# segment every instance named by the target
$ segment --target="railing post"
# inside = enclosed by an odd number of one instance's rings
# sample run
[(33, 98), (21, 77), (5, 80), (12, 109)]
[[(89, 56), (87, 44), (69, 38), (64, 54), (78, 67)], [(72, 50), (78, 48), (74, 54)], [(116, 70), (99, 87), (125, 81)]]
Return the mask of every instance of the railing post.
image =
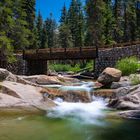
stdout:
[(96, 58), (98, 58), (98, 45), (96, 45)]
[(50, 56), (52, 53), (52, 48), (50, 46)]
[(82, 47), (80, 45), (80, 55), (82, 52)]
[(25, 49), (22, 50), (23, 54), (23, 61), (25, 58)]
[(66, 54), (66, 48), (65, 46), (64, 51)]

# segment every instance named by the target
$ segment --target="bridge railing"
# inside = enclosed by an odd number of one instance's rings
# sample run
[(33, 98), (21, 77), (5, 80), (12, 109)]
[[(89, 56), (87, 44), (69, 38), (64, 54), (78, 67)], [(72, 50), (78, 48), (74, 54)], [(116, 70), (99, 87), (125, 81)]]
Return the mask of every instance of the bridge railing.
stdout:
[(47, 53), (51, 53), (49, 54), (56, 52), (54, 53), (59, 52), (63, 52), (61, 53), (65, 52), (63, 53), (68, 52), (81, 52), (81, 53), (87, 50), (93, 50), (91, 51), (96, 50), (96, 47), (92, 48), (94, 47), (78, 47), (80, 48), (76, 47), (78, 48), (50, 48), (42, 49), (30, 50), (26, 50), (25, 53), (28, 54), (34, 54), (35, 53), (40, 54), (44, 53), (42, 54)]
[(140, 44), (140, 40), (136, 41), (134, 41), (123, 43), (119, 43), (111, 45), (102, 45), (97, 47), (96, 45), (96, 47), (94, 46), (81, 47), (69, 48), (53, 48), (37, 49), (31, 49), (23, 51), (21, 50), (16, 51), (15, 53), (20, 54), (24, 53), (23, 54), (23, 55), (26, 54), (30, 55), (31, 53), (31, 55), (37, 53), (39, 54), (44, 53), (50, 53), (50, 54), (54, 52), (79, 52), (81, 53), (87, 50), (89, 50), (93, 51), (95, 49), (96, 51), (105, 49), (109, 49), (119, 47), (127, 47), (132, 45), (136, 45)]
[(134, 45), (136, 45), (140, 44), (140, 40), (136, 41), (134, 41), (122, 43), (119, 43), (111, 45), (104, 45), (99, 47), (99, 49), (106, 49), (120, 47), (126, 47)]

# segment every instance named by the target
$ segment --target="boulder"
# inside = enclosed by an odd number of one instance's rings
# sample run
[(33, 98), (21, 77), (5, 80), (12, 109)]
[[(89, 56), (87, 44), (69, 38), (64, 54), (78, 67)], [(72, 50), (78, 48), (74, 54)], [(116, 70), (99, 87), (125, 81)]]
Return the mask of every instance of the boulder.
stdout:
[(2, 68), (0, 68), (0, 81), (2, 81), (6, 80), (16, 82), (17, 81), (17, 77), (7, 70)]
[(93, 95), (96, 97), (109, 98), (115, 98), (116, 96), (115, 90), (109, 89), (100, 89), (95, 91), (94, 90)]
[(122, 75), (122, 72), (120, 70), (113, 68), (109, 68), (109, 67), (105, 69), (100, 75), (98, 79), (98, 82), (101, 83), (106, 86), (110, 85), (112, 82), (118, 82), (120, 79)]
[(63, 99), (65, 100), (63, 101), (72, 102), (90, 102), (91, 101), (91, 97), (89, 93), (86, 91), (78, 90), (80, 91), (71, 90), (67, 90), (65, 91), (59, 90), (57, 94), (57, 96), (62, 98)]
[(72, 78), (70, 78), (62, 76), (54, 76), (40, 75), (36, 75), (32, 76), (20, 76), (20, 78), (25, 79), (23, 80), (29, 81), (35, 84), (44, 85), (53, 85), (51, 84), (60, 85), (66, 85), (66, 84), (79, 82), (79, 80)]
[(118, 115), (124, 118), (136, 119), (140, 119), (140, 110), (131, 110), (127, 111), (123, 111), (118, 113)]
[[(20, 99), (24, 102), (28, 103), (31, 106), (40, 110), (46, 110), (51, 108), (52, 107), (56, 106), (56, 104), (54, 102), (47, 98), (44, 99), (44, 98), (41, 93), (42, 89), (41, 87), (37, 87), (29, 85), (27, 85), (19, 83), (7, 81), (5, 81), (1, 83), (2, 89), (2, 91), (1, 92), (6, 94), (7, 95), (11, 96), (15, 98)], [(47, 90), (46, 91), (47, 93)]]
[(29, 81), (36, 84), (45, 85), (50, 84), (48, 85), (53, 84), (62, 84), (62, 82), (61, 81), (57, 79), (57, 76), (53, 76), (41, 75), (36, 75), (32, 76), (20, 76), (20, 78), (25, 79), (23, 80)]
[[(91, 94), (89, 93), (90, 92), (83, 89), (81, 89), (77, 90), (79, 89), (74, 90), (74, 88), (72, 89), (66, 89), (66, 90), (63, 88), (59, 88), (61, 89), (49, 89), (50, 91), (48, 95), (47, 95), (50, 99), (55, 100), (53, 99), (60, 98), (64, 100), (64, 101), (71, 102), (84, 102), (88, 103), (86, 102), (91, 102), (92, 98), (91, 99)], [(44, 90), (43, 92), (42, 90), (42, 94), (45, 94)]]
[(9, 95), (2, 93), (0, 93), (0, 108), (5, 107), (5, 108), (8, 107), (24, 107), (22, 106), (27, 107), (31, 107), (30, 104), (23, 100)]
[(127, 87), (132, 85), (130, 81), (121, 81), (119, 82), (113, 82), (111, 85), (111, 89), (117, 89), (123, 87)]
[(137, 86), (135, 86), (128, 89), (126, 93), (120, 96), (116, 97), (116, 98), (111, 100), (108, 106), (114, 108), (121, 110), (139, 110), (140, 108), (140, 85)]

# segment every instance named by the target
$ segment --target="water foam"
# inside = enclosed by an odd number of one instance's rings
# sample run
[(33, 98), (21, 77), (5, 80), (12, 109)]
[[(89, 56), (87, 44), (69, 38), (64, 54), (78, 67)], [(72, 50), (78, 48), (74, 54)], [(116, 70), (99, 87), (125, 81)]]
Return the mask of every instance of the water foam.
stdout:
[(51, 118), (58, 118), (67, 119), (76, 120), (80, 122), (81, 123), (96, 124), (100, 124), (99, 118), (100, 119), (105, 117), (105, 114), (103, 110), (106, 109), (105, 102), (103, 100), (99, 99), (97, 99), (97, 100), (90, 103), (73, 103), (63, 102), (63, 101), (59, 99), (58, 98), (55, 102), (59, 105), (48, 112), (47, 116)]

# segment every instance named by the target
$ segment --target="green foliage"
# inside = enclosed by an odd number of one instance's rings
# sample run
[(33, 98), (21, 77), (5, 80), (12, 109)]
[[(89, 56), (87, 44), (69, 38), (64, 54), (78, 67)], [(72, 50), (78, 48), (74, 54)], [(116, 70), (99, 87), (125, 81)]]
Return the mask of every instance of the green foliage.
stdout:
[(72, 0), (70, 6), (69, 11), (68, 9), (67, 19), (68, 23), (71, 33), (73, 44), (74, 47), (79, 47), (83, 46), (84, 34), (84, 17), (81, 1), (79, 0)]
[(66, 64), (53, 64), (49, 66), (50, 69), (56, 71), (57, 72), (61, 72), (59, 71), (64, 72), (65, 72), (70, 70), (71, 66)]
[(42, 43), (42, 37), (43, 25), (43, 21), (42, 16), (40, 12), (39, 10), (37, 19), (36, 24), (36, 37), (37, 41), (36, 46), (37, 44), (37, 48), (42, 48), (42, 44), (45, 44), (43, 43), (45, 42)]
[[(58, 27), (55, 20), (52, 16), (52, 14), (44, 21), (40, 12), (39, 12), (35, 18), (35, 4), (36, 0), (0, 0), (0, 48), (8, 61), (11, 62), (15, 61), (13, 55), (13, 50), (33, 48), (61, 47), (65, 48), (69, 47), (73, 47), (90, 46), (104, 44), (115, 44), (115, 43), (139, 40), (140, 38), (140, 1), (136, 0), (100, 0), (86, 0), (84, 7), (81, 0), (71, 0), (70, 6), (68, 10), (65, 5), (63, 6), (60, 20), (60, 24)], [(77, 65), (74, 69), (79, 68)]]
[(55, 20), (53, 18), (51, 13), (50, 16), (50, 17), (46, 19), (45, 24), (46, 28), (46, 32), (47, 36), (46, 34), (47, 38), (47, 45), (50, 49), (51, 48), (55, 47), (55, 42), (54, 44), (55, 40), (55, 37), (57, 25)]
[(21, 0), (12, 0), (14, 1), (8, 0), (4, 0), (0, 1), (0, 22), (0, 47), (2, 52), (7, 60), (7, 61), (12, 62), (14, 61), (13, 52), (14, 49), (23, 49), (28, 47), (30, 43), (29, 38), (30, 31), (27, 27), (26, 17), (27, 17), (26, 13), (23, 9), (23, 1)]
[(135, 57), (128, 57), (130, 58), (125, 58), (118, 61), (116, 65), (116, 68), (122, 71), (122, 74), (127, 76), (128, 75), (136, 73), (139, 67), (138, 63), (138, 59)]
[(22, 0), (22, 9), (25, 11), (26, 15), (25, 20), (27, 24), (27, 26), (26, 24), (27, 28), (30, 32), (29, 31), (28, 41), (29, 39), (29, 44), (28, 48), (33, 48), (34, 46), (34, 41), (36, 37), (34, 33), (34, 29), (35, 17), (35, 6), (36, 0)]
[(65, 4), (62, 10), (60, 21), (61, 25), (60, 23), (59, 30), (59, 41), (62, 48), (66, 48), (74, 46), (73, 45), (72, 35), (71, 32), (70, 27), (68, 23), (67, 13), (68, 15), (67, 10)]
[(132, 74), (131, 76), (130, 74), (130, 79), (132, 84), (135, 85), (136, 85), (140, 84), (140, 76), (136, 74)]
[(58, 72), (70, 72), (71, 71), (76, 73), (77, 72), (81, 70), (81, 69), (88, 68), (92, 68), (89, 70), (92, 70), (93, 66), (93, 62), (91, 61), (88, 62), (87, 61), (85, 65), (84, 65), (81, 63), (82, 64), (78, 63), (74, 65), (66, 64), (50, 64), (49, 67), (50, 69), (55, 71)]

